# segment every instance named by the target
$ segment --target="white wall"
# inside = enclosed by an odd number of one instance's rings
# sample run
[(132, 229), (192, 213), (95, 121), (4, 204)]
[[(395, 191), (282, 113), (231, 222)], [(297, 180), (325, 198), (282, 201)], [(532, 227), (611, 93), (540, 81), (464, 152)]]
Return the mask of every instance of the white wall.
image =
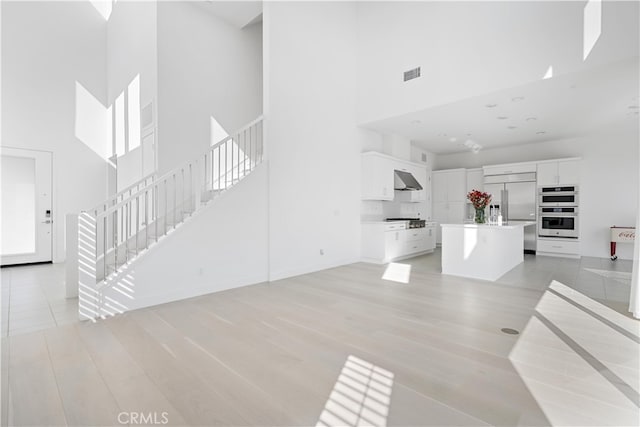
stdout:
[[(639, 135), (636, 122), (629, 118), (629, 123), (605, 129), (591, 135), (570, 139), (544, 142), (490, 150), (483, 150), (476, 154), (464, 153), (435, 156), (435, 170), (463, 167), (472, 168), (486, 165), (570, 157), (582, 157), (580, 191), (580, 211), (581, 251), (583, 256), (609, 257), (609, 227), (614, 225), (623, 226), (632, 226), (636, 223), (639, 176), (638, 154), (639, 146)], [(619, 244), (617, 252), (621, 259), (631, 259), (633, 250), (632, 245)]]
[[(638, 28), (639, 2), (602, 2), (602, 33), (590, 55), (583, 62), (583, 12), (586, 1), (547, 2), (533, 1), (503, 2), (386, 2), (358, 2), (358, 123), (365, 123), (524, 84), (542, 79), (550, 65), (555, 75), (568, 73), (637, 55), (640, 50)], [(403, 83), (403, 71), (420, 66), (422, 77)], [(637, 34), (630, 39), (627, 34)]]
[(89, 2), (2, 2), (2, 142), (2, 146), (48, 151), (53, 152), (53, 201), (54, 239), (53, 262), (63, 261), (65, 257), (64, 219), (66, 214), (90, 208), (106, 197), (106, 162), (104, 157), (106, 140), (97, 129), (104, 129), (103, 113), (106, 106), (106, 21)]
[[(136, 112), (129, 110), (127, 116), (130, 127), (136, 118), (139, 122), (140, 109), (151, 102), (155, 124), (157, 120), (158, 64), (157, 29), (157, 3), (153, 1), (119, 1), (114, 3), (107, 27), (107, 96), (109, 105), (113, 106), (117, 98), (126, 90), (131, 97), (132, 82), (139, 76), (139, 107)], [(117, 186), (120, 190), (141, 179), (145, 174), (142, 168), (142, 155), (140, 146), (134, 147), (133, 141), (129, 141), (131, 150), (118, 156), (117, 169)], [(123, 111), (115, 111), (119, 121), (124, 119)], [(116, 192), (112, 187), (111, 192)]]
[(212, 115), (230, 133), (237, 130), (262, 114), (262, 25), (256, 24), (240, 29), (188, 2), (168, 2), (158, 2), (158, 23), (159, 167), (160, 174), (185, 161), (193, 159), (204, 152), (210, 141)]
[[(115, 284), (102, 290), (103, 297), (111, 306), (126, 311), (262, 282), (268, 279), (267, 169), (264, 163), (229, 191), (224, 193), (207, 208), (183, 224), (175, 233), (171, 233), (151, 250), (137, 259), (114, 280)], [(120, 291), (133, 297), (127, 297)], [(118, 302), (111, 302), (106, 297)]]
[(140, 78), (140, 101), (142, 106), (154, 101), (157, 95), (158, 62), (157, 53), (157, 2), (141, 1), (119, 1), (113, 4), (112, 12), (107, 25), (107, 56), (108, 100), (110, 104), (114, 102), (117, 96), (126, 89), (130, 82), (139, 74)]
[(409, 161), (411, 157), (411, 141), (407, 138), (399, 135), (389, 134), (382, 134), (382, 144), (384, 153), (396, 158)]
[(364, 139), (356, 126), (356, 30), (356, 9), (353, 3), (329, 2), (265, 2), (264, 7), (265, 68), (265, 102), (267, 153), (269, 159), (270, 223), (270, 275), (272, 280), (354, 262), (359, 259), (360, 181), (360, 143)]

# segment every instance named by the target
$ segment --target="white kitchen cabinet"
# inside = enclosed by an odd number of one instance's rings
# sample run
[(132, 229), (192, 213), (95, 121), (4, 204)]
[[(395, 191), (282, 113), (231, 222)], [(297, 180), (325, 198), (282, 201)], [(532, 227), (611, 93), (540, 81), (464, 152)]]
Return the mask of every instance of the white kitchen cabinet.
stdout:
[(426, 229), (426, 234), (425, 238), (427, 250), (434, 250), (436, 246), (436, 241), (437, 227), (435, 223), (431, 223), (426, 226), (425, 231)]
[(430, 240), (434, 234), (434, 225), (431, 223), (431, 229), (426, 228), (416, 229), (405, 229), (405, 223), (368, 222), (362, 224), (362, 260), (366, 262), (379, 263), (385, 263), (414, 256), (431, 251), (435, 248), (435, 243)]
[[(378, 200), (389, 201), (394, 200), (404, 202), (423, 202), (428, 200), (430, 191), (429, 175), (426, 166), (404, 161), (376, 152), (367, 152), (362, 154), (361, 195), (361, 200)], [(394, 170), (399, 170), (411, 173), (423, 188), (422, 190), (394, 191), (395, 175)]]
[(573, 239), (543, 238), (538, 238), (537, 242), (536, 255), (541, 255), (562, 257), (575, 258), (580, 258), (580, 244), (579, 240)]
[(427, 250), (426, 239), (427, 232), (426, 228), (422, 228), (418, 229), (409, 229), (405, 230), (404, 235), (404, 244), (403, 246), (402, 255), (410, 255), (414, 253), (421, 252)]
[(567, 161), (558, 161), (558, 170), (559, 180), (558, 184), (573, 184), (577, 185), (580, 181), (580, 160), (569, 160)]
[(459, 170), (455, 170), (447, 174), (447, 200), (450, 202), (456, 202), (460, 201), (464, 202), (466, 199), (466, 170), (463, 169)]
[(392, 260), (397, 258), (403, 255), (404, 251), (404, 239), (403, 239), (405, 230), (395, 230), (391, 231), (385, 231), (385, 252), (384, 250), (385, 255), (384, 260)]
[(466, 172), (466, 194), (474, 190), (483, 191), (484, 185), (484, 172), (482, 168), (477, 168), (475, 169), (468, 169)]
[(466, 169), (451, 169), (453, 170), (432, 171), (432, 182), (433, 202), (440, 202), (463, 201), (466, 199), (466, 188), (467, 184), (466, 179)]
[(442, 240), (441, 237), (441, 229), (440, 224), (460, 224), (464, 223), (465, 219), (466, 206), (465, 202), (439, 202), (433, 204), (433, 220), (437, 222), (436, 235), (436, 243), (440, 244)]
[(435, 170), (432, 174), (432, 195), (434, 204), (448, 201), (448, 186), (447, 181), (448, 175)]
[(576, 159), (568, 159), (566, 160), (562, 160), (538, 163), (537, 168), (537, 186), (556, 185), (577, 185), (580, 181), (580, 160)]
[(373, 152), (362, 153), (361, 188), (361, 196), (362, 200), (394, 200), (394, 161), (386, 156)]
[(466, 169), (451, 169), (453, 170), (433, 171), (432, 176), (433, 206), (432, 219), (438, 223), (436, 235), (436, 242), (441, 244), (441, 229), (438, 224), (449, 223), (463, 223), (465, 218), (465, 211), (467, 180)]
[(511, 174), (532, 172), (536, 172), (536, 163), (530, 162), (525, 162), (521, 163), (516, 163), (496, 165), (484, 166), (483, 169), (483, 173), (485, 176), (496, 175), (504, 175)]
[(548, 162), (546, 163), (541, 163), (537, 165), (537, 186), (546, 185), (554, 185), (558, 183), (558, 162)]

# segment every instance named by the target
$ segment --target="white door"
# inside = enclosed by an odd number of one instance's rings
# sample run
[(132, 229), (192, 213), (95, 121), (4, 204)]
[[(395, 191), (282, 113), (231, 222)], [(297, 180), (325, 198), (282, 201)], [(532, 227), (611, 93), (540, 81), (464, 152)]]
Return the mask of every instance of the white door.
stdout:
[(53, 220), (52, 205), (52, 154), (48, 152), (0, 147), (1, 203), (0, 214), (1, 230), (0, 247), (1, 265), (9, 265), (52, 261), (52, 224)]

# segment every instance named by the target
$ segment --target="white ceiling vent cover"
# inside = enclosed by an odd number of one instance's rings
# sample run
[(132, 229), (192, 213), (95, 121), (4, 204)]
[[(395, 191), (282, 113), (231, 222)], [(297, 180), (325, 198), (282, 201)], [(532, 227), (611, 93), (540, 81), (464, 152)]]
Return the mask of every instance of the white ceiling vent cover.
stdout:
[(422, 68), (418, 67), (404, 72), (404, 81), (412, 80), (421, 76), (421, 69)]

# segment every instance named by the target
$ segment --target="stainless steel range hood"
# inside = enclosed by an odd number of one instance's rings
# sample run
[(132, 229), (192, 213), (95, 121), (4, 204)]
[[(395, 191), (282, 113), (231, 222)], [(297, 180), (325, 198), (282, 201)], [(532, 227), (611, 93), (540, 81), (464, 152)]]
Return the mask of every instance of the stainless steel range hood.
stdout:
[(395, 170), (394, 179), (394, 189), (402, 191), (415, 191), (422, 190), (423, 188), (411, 173), (399, 170)]

